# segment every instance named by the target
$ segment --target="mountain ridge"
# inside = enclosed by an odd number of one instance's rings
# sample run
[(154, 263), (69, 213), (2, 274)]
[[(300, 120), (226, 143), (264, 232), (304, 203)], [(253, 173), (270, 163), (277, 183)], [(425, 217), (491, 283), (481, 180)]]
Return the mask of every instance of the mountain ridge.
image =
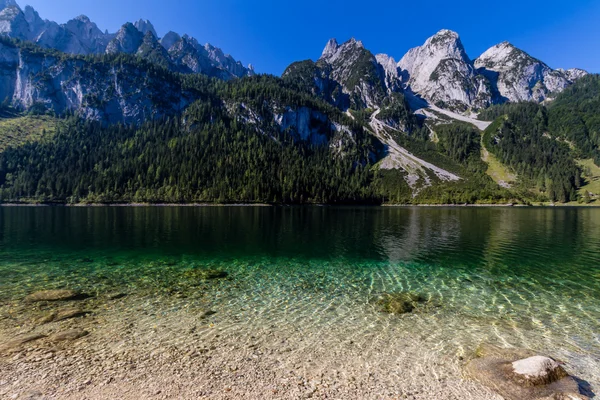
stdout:
[[(160, 40), (154, 27), (150, 21), (142, 19), (134, 22), (127, 22), (115, 33), (102, 32), (87, 16), (81, 15), (61, 24), (51, 21), (42, 19), (37, 12), (29, 5), (22, 10), (14, 0), (1, 0), (0, 5), (0, 34), (22, 40), (30, 41), (44, 47), (58, 50), (66, 53), (78, 55), (85, 55), (121, 52), (131, 54), (137, 53), (146, 33), (150, 32), (156, 39)], [(252, 66), (244, 67), (241, 63), (210, 44), (204, 45), (215, 51), (194, 52), (197, 64), (210, 64), (215, 75), (222, 79), (238, 78), (255, 74)], [(172, 61), (166, 64), (177, 72), (192, 73), (199, 72)], [(176, 43), (172, 43), (167, 50)], [(189, 53), (188, 58), (193, 56)]]

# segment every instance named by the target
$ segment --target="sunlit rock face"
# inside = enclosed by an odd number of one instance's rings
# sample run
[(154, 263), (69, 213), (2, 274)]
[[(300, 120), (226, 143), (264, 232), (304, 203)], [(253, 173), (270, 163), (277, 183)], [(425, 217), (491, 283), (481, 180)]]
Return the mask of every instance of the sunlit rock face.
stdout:
[(510, 102), (527, 101), (543, 102), (551, 93), (556, 93), (562, 91), (576, 80), (588, 73), (580, 69), (562, 70), (553, 70), (547, 65), (507, 42), (503, 42), (490, 48), (475, 60), (475, 66), (481, 74), (487, 76), (493, 83), (502, 99)]

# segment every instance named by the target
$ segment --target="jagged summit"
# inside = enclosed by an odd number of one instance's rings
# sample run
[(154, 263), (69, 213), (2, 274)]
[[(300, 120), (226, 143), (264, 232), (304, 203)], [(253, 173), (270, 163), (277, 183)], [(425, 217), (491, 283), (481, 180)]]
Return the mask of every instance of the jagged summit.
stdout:
[(20, 9), (19, 5), (17, 4), (16, 0), (0, 0), (0, 10), (10, 7), (15, 7)]
[(336, 39), (332, 37), (327, 43), (322, 53), (321, 58), (328, 58), (332, 56), (336, 52), (339, 47), (339, 45)]
[(356, 40), (354, 37), (340, 45), (338, 43), (336, 39), (330, 39), (325, 47), (323, 51), (320, 59), (326, 60), (330, 60), (335, 58), (342, 52), (346, 52), (352, 49), (364, 49), (363, 41)]
[(428, 39), (431, 41), (437, 41), (435, 40), (447, 41), (460, 40), (460, 37), (458, 33), (452, 30), (446, 29), (442, 29)]
[[(88, 16), (82, 14), (74, 18), (74, 20), (77, 20), (86, 23), (90, 23), (91, 21)], [(28, 5), (27, 7), (29, 7)]]
[(569, 72), (562, 70), (554, 70), (544, 63), (508, 42), (502, 42), (486, 50), (474, 63), (475, 67), (483, 74), (493, 79), (499, 94), (504, 100), (513, 101), (543, 101), (553, 93), (560, 92), (577, 79), (586, 74), (585, 72)]
[[(84, 15), (76, 17), (63, 24), (42, 19), (32, 7), (28, 6), (22, 11), (15, 0), (0, 0), (0, 34), (36, 43), (42, 47), (55, 49), (70, 54), (112, 54), (119, 53), (136, 54), (151, 61), (179, 72), (201, 72), (225, 79), (253, 75), (254, 71), (244, 66), (220, 49), (210, 45), (200, 46), (197, 40), (188, 36), (184, 36), (190, 46), (184, 47), (188, 53), (175, 52), (179, 60), (170, 60), (169, 52), (183, 37), (171, 31), (160, 40), (152, 23), (144, 18), (132, 23), (127, 22), (115, 34), (100, 30), (97, 25)], [(156, 43), (160, 43), (164, 49), (157, 48)], [(149, 32), (153, 38), (145, 37)], [(195, 67), (188, 69), (188, 64)]]
[(444, 29), (427, 39), (423, 45), (412, 49), (396, 64), (402, 72), (403, 80), (409, 89), (432, 102), (447, 106), (452, 108), (465, 109), (474, 105), (480, 107), (488, 105), (491, 100), (491, 95), (486, 92), (486, 85), (482, 85), (476, 74), (473, 64), (466, 52), (458, 34), (450, 30)]
[(147, 32), (151, 32), (154, 36), (154, 37), (158, 38), (158, 35), (153, 25), (149, 20), (145, 19), (141, 19), (134, 23), (134, 25), (141, 33), (145, 35)]

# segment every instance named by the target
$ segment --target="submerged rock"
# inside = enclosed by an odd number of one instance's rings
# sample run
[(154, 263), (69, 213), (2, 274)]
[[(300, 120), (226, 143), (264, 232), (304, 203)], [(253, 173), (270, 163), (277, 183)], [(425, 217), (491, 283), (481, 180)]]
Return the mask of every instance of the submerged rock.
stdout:
[(84, 316), (92, 312), (86, 311), (80, 309), (74, 308), (68, 308), (70, 309), (65, 309), (53, 312), (41, 318), (38, 322), (42, 324), (53, 322), (56, 322), (68, 319), (73, 318)]
[(210, 310), (203, 312), (201, 316), (200, 315), (200, 319), (205, 319), (211, 316), (216, 314), (217, 312), (213, 310)]
[(115, 300), (123, 298), (127, 296), (129, 294), (120, 292), (113, 292), (115, 293), (110, 293), (106, 295), (106, 298), (109, 300)]
[(515, 361), (512, 363), (512, 367), (515, 381), (524, 386), (532, 386), (550, 384), (568, 376), (569, 376), (558, 362), (548, 357), (540, 356), (534, 356), (528, 358)]
[(400, 314), (411, 313), (417, 307), (422, 304), (425, 304), (429, 302), (427, 298), (419, 294), (407, 292), (401, 292), (397, 293), (386, 293), (380, 296), (375, 300), (375, 304), (384, 312), (394, 314)]
[(24, 301), (29, 303), (33, 302), (48, 301), (57, 301), (74, 300), (86, 298), (87, 296), (77, 291), (71, 290), (66, 290), (63, 289), (59, 290), (49, 290), (39, 291), (31, 294), (25, 297)]
[(73, 329), (71, 330), (70, 330), (58, 333), (50, 337), (51, 342), (52, 341), (68, 341), (75, 340), (88, 335), (90, 333), (86, 331), (79, 329)]
[(491, 388), (508, 400), (551, 399), (557, 400), (561, 399), (582, 400), (589, 398), (581, 393), (577, 379), (569, 375), (557, 361), (549, 357), (537, 355), (531, 351), (522, 349), (505, 349), (484, 343), (478, 349), (476, 353), (477, 358), (470, 361), (466, 367), (467, 373), (474, 379)]
[(23, 335), (16, 337), (8, 342), (0, 346), (0, 352), (6, 351), (20, 346), (23, 344), (44, 338), (47, 336), (40, 334), (26, 334), (28, 335)]
[(191, 269), (184, 272), (183, 275), (184, 277), (189, 279), (208, 280), (225, 278), (229, 275), (226, 271), (213, 269), (204, 269), (194, 268), (196, 269)]

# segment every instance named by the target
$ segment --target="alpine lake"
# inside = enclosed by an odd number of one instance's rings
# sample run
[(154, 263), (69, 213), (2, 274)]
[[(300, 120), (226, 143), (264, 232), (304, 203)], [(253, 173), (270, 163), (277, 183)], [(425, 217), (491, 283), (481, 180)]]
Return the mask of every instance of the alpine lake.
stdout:
[[(138, 207), (0, 207), (0, 345), (14, 343), (0, 354), (0, 398), (8, 398), (32, 391), (51, 398), (127, 398), (135, 392), (142, 398), (416, 398), (496, 399), (495, 393), (464, 375), (463, 368), (482, 343), (527, 349), (559, 359), (570, 373), (580, 378), (591, 394), (600, 390), (600, 208), (427, 207), (273, 207), (245, 206), (185, 207)], [(27, 302), (30, 294), (46, 290), (74, 290), (83, 297), (61, 301)], [(78, 329), (83, 332), (77, 340), (51, 341), (53, 335)], [(175, 375), (189, 383), (172, 392), (165, 388)], [(16, 346), (14, 340), (25, 335), (40, 336)], [(63, 319), (56, 316), (75, 307), (77, 312)]]

